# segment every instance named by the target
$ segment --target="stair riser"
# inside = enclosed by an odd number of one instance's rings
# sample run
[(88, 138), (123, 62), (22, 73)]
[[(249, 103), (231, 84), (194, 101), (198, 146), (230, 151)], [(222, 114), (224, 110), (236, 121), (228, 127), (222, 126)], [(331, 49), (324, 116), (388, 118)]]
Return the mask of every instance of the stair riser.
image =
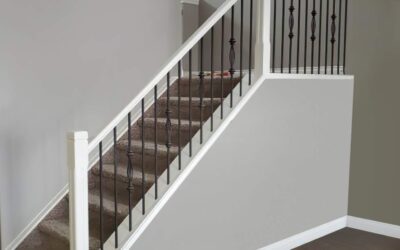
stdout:
[[(154, 169), (154, 162), (155, 160), (154, 155), (145, 155), (144, 162), (144, 164), (145, 172), (149, 173), (153, 173)], [(157, 156), (157, 165), (159, 170), (161, 170), (166, 169), (167, 165), (167, 158), (165, 154), (160, 154), (160, 152)], [(118, 150), (119, 155), (118, 160), (119, 164), (126, 165), (128, 164), (128, 159), (126, 155), (126, 151)], [(142, 163), (140, 153), (135, 153), (133, 159), (133, 164), (135, 169), (140, 168)], [(113, 156), (111, 153), (104, 157), (104, 163), (107, 164), (113, 164)], [(174, 160), (177, 155), (172, 153), (170, 155), (170, 163)]]
[[(211, 86), (211, 81), (205, 81), (203, 84), (203, 97), (211, 97), (211, 90), (213, 89), (213, 96), (216, 97), (221, 97), (221, 93), (222, 91), (220, 79), (213, 81), (213, 87), (212, 89)], [(181, 84), (181, 96), (184, 97), (188, 97), (190, 92), (191, 93), (193, 97), (200, 97), (200, 90), (199, 85), (200, 85), (199, 81), (195, 81), (190, 85), (191, 89), (189, 93), (189, 84)], [(223, 97), (227, 96), (230, 92), (231, 88), (231, 83), (230, 79), (224, 78), (223, 87)], [(178, 96), (178, 84), (174, 84), (170, 89), (170, 95), (173, 96)], [(238, 83), (238, 79), (234, 79), (233, 83), (233, 87)]]
[[(204, 104), (202, 109), (201, 110), (198, 103), (194, 103), (191, 108), (191, 112), (192, 120), (197, 121), (199, 121), (201, 117), (200, 115), (203, 114), (203, 120), (211, 116), (211, 106), (204, 106)], [(181, 116), (181, 120), (189, 120), (190, 116), (190, 109), (188, 103), (184, 104), (186, 105), (181, 105), (181, 110), (180, 108)], [(173, 119), (178, 119), (179, 117), (178, 107), (174, 105), (173, 107), (171, 104), (170, 109), (171, 113), (170, 118)], [(158, 110), (158, 117), (162, 118), (166, 118), (166, 114), (165, 110), (167, 108), (163, 107)], [(214, 104), (214, 111), (218, 108), (219, 104)]]
[[(167, 140), (167, 133), (164, 128), (163, 130), (159, 129), (157, 132), (157, 140), (159, 144), (166, 144)], [(188, 143), (190, 138), (188, 129), (184, 131), (181, 131), (181, 147), (182, 147)], [(175, 129), (171, 129), (171, 143), (174, 145), (178, 145), (178, 130), (177, 128)], [(155, 137), (154, 133), (146, 133), (146, 132), (150, 132), (154, 129), (152, 128), (145, 128), (145, 140), (154, 141)], [(197, 127), (192, 127), (192, 135), (193, 135), (197, 132), (199, 128)]]

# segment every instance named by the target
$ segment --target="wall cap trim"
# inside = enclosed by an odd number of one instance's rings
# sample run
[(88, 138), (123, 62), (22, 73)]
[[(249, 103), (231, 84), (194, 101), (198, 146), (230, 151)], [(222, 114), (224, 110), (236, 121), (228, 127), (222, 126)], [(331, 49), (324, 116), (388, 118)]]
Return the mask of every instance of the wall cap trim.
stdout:
[(186, 4), (199, 5), (199, 0), (181, 0), (181, 4)]

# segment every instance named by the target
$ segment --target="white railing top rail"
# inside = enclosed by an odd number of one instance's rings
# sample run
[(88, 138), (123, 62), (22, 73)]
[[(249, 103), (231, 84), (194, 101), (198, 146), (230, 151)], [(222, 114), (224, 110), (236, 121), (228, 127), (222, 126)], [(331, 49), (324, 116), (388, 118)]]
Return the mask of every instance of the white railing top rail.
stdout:
[(191, 37), (180, 47), (162, 68), (149, 83), (119, 114), (89, 143), (89, 153), (93, 151), (98, 145), (108, 134), (112, 132), (115, 127), (124, 119), (127, 117), (128, 113), (132, 111), (141, 101), (154, 87), (157, 83), (161, 81), (163, 77), (165, 77), (167, 73), (173, 69), (173, 68), (199, 41), (220, 19), (224, 14), (230, 10), (230, 8), (239, 0), (227, 0), (203, 23), (197, 31), (193, 33)]

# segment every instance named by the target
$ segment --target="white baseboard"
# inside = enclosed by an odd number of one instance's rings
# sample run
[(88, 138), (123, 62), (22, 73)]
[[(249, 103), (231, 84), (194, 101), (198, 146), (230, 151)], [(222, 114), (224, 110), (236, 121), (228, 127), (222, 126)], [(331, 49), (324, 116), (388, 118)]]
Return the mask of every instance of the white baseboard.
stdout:
[(390, 224), (361, 218), (350, 216), (348, 216), (347, 223), (347, 227), (377, 234), (400, 239), (400, 226), (398, 225)]
[(258, 250), (286, 250), (295, 248), (317, 239), (332, 233), (338, 230), (345, 228), (347, 224), (347, 215), (339, 218), (322, 225), (316, 227), (311, 229), (292, 236), (267, 246)]
[(258, 250), (286, 250), (295, 248), (327, 235), (344, 228), (347, 227), (364, 231), (377, 234), (400, 239), (400, 226), (392, 224), (384, 223), (367, 219), (360, 218), (352, 216), (344, 216), (342, 217), (322, 225), (316, 227), (292, 236), (267, 246)]
[(36, 227), (48, 214), (68, 193), (68, 185), (67, 185), (63, 187), (61, 191), (56, 194), (56, 195), (38, 214), (23, 230), (5, 249), (6, 250), (13, 250), (17, 248), (22, 242)]

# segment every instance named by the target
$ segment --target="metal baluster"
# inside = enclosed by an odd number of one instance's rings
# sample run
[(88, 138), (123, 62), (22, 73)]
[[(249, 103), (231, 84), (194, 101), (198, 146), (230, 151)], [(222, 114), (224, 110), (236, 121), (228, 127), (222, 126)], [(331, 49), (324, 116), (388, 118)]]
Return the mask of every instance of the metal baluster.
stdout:
[(311, 54), (311, 74), (314, 74), (314, 49), (316, 37), (315, 35), (316, 29), (316, 18), (315, 18), (317, 14), (315, 7), (315, 0), (313, 0), (313, 9), (311, 13), (312, 15), (311, 28), (312, 34), (311, 39), (312, 43)]
[(327, 4), (326, 17), (326, 29), (325, 46), (325, 74), (327, 74), (328, 60), (328, 41), (329, 25), (329, 9), (330, 7), (329, 0), (327, 0)]
[(145, 121), (144, 112), (144, 97), (141, 101), (141, 112), (142, 116), (141, 125), (141, 130), (142, 148), (141, 156), (142, 160), (141, 162), (142, 180), (141, 186), (142, 200), (142, 213), (144, 216), (145, 212), (145, 173), (144, 166), (145, 158), (144, 160), (145, 154), (145, 136), (144, 119)]
[(335, 73), (334, 72), (334, 50), (336, 39), (335, 40), (336, 26), (336, 17), (337, 19), (336, 12), (336, 0), (333, 0), (333, 13), (331, 17), (332, 21), (331, 26), (331, 74)]
[(182, 75), (181, 69), (182, 71), (181, 65), (181, 61), (179, 61), (178, 64), (178, 152), (179, 150), (178, 157), (178, 169), (181, 170), (181, 130), (181, 73)]
[(166, 140), (167, 156), (167, 184), (170, 184), (170, 149), (172, 144), (171, 143), (171, 121), (170, 117), (171, 113), (170, 108), (170, 73), (167, 73), (167, 105), (165, 113), (166, 115), (166, 123), (165, 127), (166, 131), (166, 136), (167, 134)]
[(189, 155), (191, 158), (192, 154), (192, 94), (191, 90), (192, 80), (192, 50), (189, 50), (189, 88), (189, 139)]
[(231, 11), (231, 37), (229, 41), (230, 45), (229, 59), (230, 63), (230, 67), (229, 71), (230, 75), (230, 108), (234, 107), (233, 106), (233, 80), (235, 71), (234, 67), (235, 59), (235, 51), (234, 46), (236, 42), (235, 38), (234, 37), (234, 6), (232, 6)]
[(307, 0), (306, 0), (305, 15), (305, 34), (304, 51), (304, 74), (308, 73), (307, 72), (307, 54), (308, 36), (308, 5), (309, 1)]
[(113, 153), (114, 173), (114, 229), (115, 235), (114, 233), (115, 239), (115, 248), (118, 248), (118, 231), (117, 216), (118, 212), (117, 193), (117, 174), (118, 176), (117, 167), (117, 130), (116, 126), (113, 130)]
[(241, 0), (240, 25), (240, 91), (239, 95), (242, 96), (242, 86), (243, 68), (243, 25), (244, 7), (244, 0)]
[(214, 96), (214, 88), (213, 84), (214, 80), (214, 25), (211, 29), (211, 83), (210, 81), (211, 89), (211, 112), (210, 123), (210, 127), (211, 133), (213, 130), (214, 112), (213, 100)]
[(250, 0), (250, 26), (249, 43), (249, 66), (248, 64), (249, 70), (249, 86), (250, 86), (252, 82), (252, 77), (251, 79), (252, 73), (251, 75), (252, 59), (252, 45), (253, 27), (253, 0)]
[(344, 43), (343, 60), (343, 74), (346, 74), (346, 58), (347, 40), (347, 28), (348, 6), (348, 0), (345, 0), (345, 17), (344, 37)]
[(102, 158), (103, 154), (102, 147), (102, 142), (100, 142), (99, 145), (99, 180), (100, 206), (100, 220), (99, 224), (100, 228), (100, 249), (102, 249), (103, 250), (104, 238), (103, 217), (103, 184), (102, 180), (103, 174), (103, 163)]
[(298, 0), (298, 17), (297, 34), (297, 50), (296, 69), (296, 73), (299, 74), (299, 66), (300, 56), (300, 40), (301, 22), (300, 24), (301, 18), (301, 0)]
[(339, 0), (339, 22), (338, 39), (338, 50), (337, 67), (337, 73), (339, 76), (340, 72), (340, 59), (341, 41), (341, 35), (342, 17), (342, 0)]
[(282, 26), (281, 43), (281, 73), (283, 73), (284, 61), (284, 53), (285, 35), (285, 2), (287, 1), (283, 0), (282, 1), (283, 6), (282, 9)]
[(127, 173), (128, 181), (128, 188), (127, 186), (128, 194), (128, 198), (129, 218), (129, 231), (133, 230), (132, 229), (132, 193), (134, 188), (133, 183), (133, 161), (134, 153), (132, 149), (131, 140), (132, 140), (131, 131), (132, 130), (131, 113), (128, 113), (128, 147), (127, 151), (128, 161)]
[(157, 159), (158, 149), (158, 130), (157, 126), (158, 120), (158, 89), (156, 84), (154, 87), (154, 168), (155, 188), (155, 199), (158, 199), (158, 163)]
[(224, 116), (223, 113), (223, 107), (224, 89), (224, 68), (224, 44), (225, 20), (225, 16), (222, 16), (221, 21), (221, 43), (221, 82), (220, 80), (221, 88), (221, 98), (220, 96), (221, 102), (221, 118), (222, 120)]
[[(275, 73), (275, 62), (276, 44), (276, 26), (277, 8), (277, 2), (278, 1), (274, 0), (274, 8), (273, 25), (273, 41), (272, 58), (272, 73)], [(252, 2), (251, 3), (252, 5)]]
[(322, 73), (321, 72), (321, 44), (322, 24), (322, 0), (320, 0), (319, 17), (319, 34), (318, 51), (318, 74)]
[(295, 9), (293, 3), (295, 1), (291, 0), (289, 9), (290, 13), (289, 18), (289, 37), (290, 41), (289, 48), (289, 73), (291, 73), (292, 63), (292, 42), (294, 35), (293, 31), (294, 25), (294, 17), (293, 13)]
[(200, 64), (199, 81), (200, 79), (199, 86), (199, 93), (200, 101), (199, 105), (200, 113), (200, 144), (204, 143), (203, 142), (203, 103), (204, 81), (203, 62), (203, 38), (201, 38), (200, 43)]

